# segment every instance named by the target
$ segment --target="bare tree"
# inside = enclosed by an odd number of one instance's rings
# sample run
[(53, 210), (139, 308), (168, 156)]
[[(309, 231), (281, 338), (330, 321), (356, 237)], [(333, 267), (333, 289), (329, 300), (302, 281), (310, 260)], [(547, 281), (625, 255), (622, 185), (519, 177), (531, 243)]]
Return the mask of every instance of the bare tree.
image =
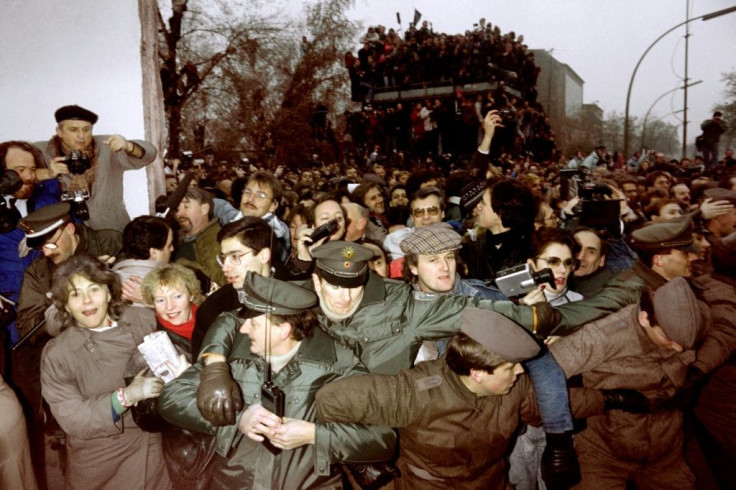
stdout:
[(293, 9), (293, 3), (281, 0), (240, 3), (221, 0), (203, 10), (194, 11), (195, 0), (181, 1), (172, 4), (172, 13), (166, 26), (161, 15), (161, 71), (170, 135), (170, 152), (177, 152), (183, 143), (199, 149), (207, 142), (223, 153), (259, 155), (264, 160), (276, 157), (283, 163), (303, 161), (306, 153), (333, 148), (325, 122), (323, 134), (315, 130), (315, 115), (347, 98), (347, 75), (342, 65), (343, 54), (351, 48), (359, 27), (344, 16), (353, 0), (316, 0), (310, 3), (300, 19)]

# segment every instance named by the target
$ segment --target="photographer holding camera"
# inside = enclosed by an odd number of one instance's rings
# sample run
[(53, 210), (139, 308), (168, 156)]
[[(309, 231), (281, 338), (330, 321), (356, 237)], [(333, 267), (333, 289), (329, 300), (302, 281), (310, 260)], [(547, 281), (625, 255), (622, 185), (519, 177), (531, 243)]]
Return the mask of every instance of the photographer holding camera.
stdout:
[(48, 142), (34, 143), (42, 152), (53, 177), (60, 176), (64, 190), (62, 200), (72, 202), (75, 214), (91, 229), (113, 229), (121, 232), (130, 219), (123, 202), (123, 171), (145, 167), (154, 161), (158, 150), (151, 144), (141, 140), (128, 140), (119, 135), (92, 136), (92, 129), (99, 117), (94, 113), (75, 104), (59, 108), (55, 113), (56, 133)]

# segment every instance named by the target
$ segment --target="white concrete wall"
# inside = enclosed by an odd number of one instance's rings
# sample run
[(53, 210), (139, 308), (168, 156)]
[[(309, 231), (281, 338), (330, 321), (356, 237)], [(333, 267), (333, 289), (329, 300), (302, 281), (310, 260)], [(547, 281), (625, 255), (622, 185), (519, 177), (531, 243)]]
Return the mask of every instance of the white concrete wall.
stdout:
[[(99, 119), (93, 130), (95, 134), (120, 134), (129, 139), (142, 139), (144, 135), (143, 109), (141, 89), (140, 36), (137, 0), (116, 0), (112, 1), (84, 0), (51, 1), (46, 0), (0, 0), (0, 141), (15, 139), (34, 141), (50, 139), (55, 127), (54, 112), (58, 107), (69, 104), (78, 104), (98, 113)], [(145, 169), (126, 172), (124, 184), (126, 207), (132, 217), (148, 213), (148, 200)]]

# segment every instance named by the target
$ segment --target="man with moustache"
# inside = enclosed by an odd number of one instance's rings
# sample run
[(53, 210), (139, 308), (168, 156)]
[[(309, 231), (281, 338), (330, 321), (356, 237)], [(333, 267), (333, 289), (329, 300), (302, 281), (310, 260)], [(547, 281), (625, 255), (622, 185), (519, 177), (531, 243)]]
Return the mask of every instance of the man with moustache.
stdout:
[(211, 194), (203, 189), (193, 187), (188, 189), (176, 212), (176, 218), (180, 226), (180, 234), (179, 245), (175, 254), (174, 262), (199, 269), (218, 286), (226, 284), (226, 280), (217, 261), (217, 234), (221, 228), (217, 219), (212, 217), (213, 201)]
[[(107, 135), (93, 136), (92, 130), (98, 119), (98, 115), (76, 104), (60, 107), (55, 113), (56, 133), (48, 142), (37, 142), (33, 145), (40, 149), (54, 177), (61, 176), (67, 193), (76, 190), (89, 192), (90, 196), (86, 203), (89, 210), (89, 219), (84, 223), (91, 229), (113, 229), (121, 232), (130, 219), (123, 201), (123, 172), (144, 167), (153, 162), (157, 154), (157, 150), (152, 144), (142, 140), (128, 140), (120, 135)], [(80, 175), (71, 174), (65, 162), (73, 151), (81, 152), (89, 159), (91, 167)]]

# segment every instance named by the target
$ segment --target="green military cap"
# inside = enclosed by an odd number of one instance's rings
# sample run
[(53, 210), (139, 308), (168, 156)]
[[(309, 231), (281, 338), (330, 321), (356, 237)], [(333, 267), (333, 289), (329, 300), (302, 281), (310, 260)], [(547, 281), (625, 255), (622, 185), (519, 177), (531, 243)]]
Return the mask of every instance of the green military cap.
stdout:
[(99, 118), (95, 113), (77, 105), (67, 105), (56, 110), (55, 115), (55, 119), (57, 123), (66, 120), (80, 120), (95, 124)]
[(659, 221), (647, 225), (634, 231), (631, 236), (631, 246), (635, 251), (648, 252), (654, 252), (673, 248), (695, 253), (700, 252), (693, 243), (693, 232), (694, 226), (692, 221), (688, 215), (683, 217), (665, 221)]
[(686, 279), (682, 277), (676, 277), (657, 289), (652, 298), (653, 307), (657, 326), (658, 324), (669, 338), (687, 349), (691, 348), (700, 337), (710, 318), (709, 308), (697, 299)]
[(18, 227), (25, 232), (27, 246), (33, 248), (37, 248), (41, 246), (55, 233), (58, 228), (71, 221), (70, 211), (71, 207), (68, 202), (45, 206), (34, 211), (24, 218), (19, 221)]
[(316, 261), (316, 266), (321, 277), (331, 284), (342, 287), (352, 288), (364, 285), (368, 277), (368, 263), (373, 257), (373, 251), (361, 245), (352, 242), (340, 241), (334, 241), (322, 245), (314, 249), (311, 254)]
[(540, 347), (538, 343), (528, 331), (516, 323), (501, 314), (489, 310), (467, 307), (462, 311), (460, 331), (464, 333), (490, 351), (497, 354), (508, 362), (515, 363), (532, 358), (540, 352)]
[(238, 297), (244, 306), (239, 312), (240, 318), (249, 318), (263, 314), (270, 313), (280, 315), (294, 315), (314, 307), (318, 301), (317, 295), (311, 291), (291, 283), (259, 275), (249, 270), (244, 281), (243, 294)]
[(400, 247), (404, 254), (436, 254), (460, 249), (462, 238), (459, 234), (455, 232), (450, 224), (445, 222), (436, 223), (417, 229), (403, 239), (400, 243)]
[(713, 199), (715, 201), (728, 201), (732, 204), (736, 204), (736, 191), (728, 189), (722, 188), (713, 188), (707, 189), (704, 193), (705, 197)]

